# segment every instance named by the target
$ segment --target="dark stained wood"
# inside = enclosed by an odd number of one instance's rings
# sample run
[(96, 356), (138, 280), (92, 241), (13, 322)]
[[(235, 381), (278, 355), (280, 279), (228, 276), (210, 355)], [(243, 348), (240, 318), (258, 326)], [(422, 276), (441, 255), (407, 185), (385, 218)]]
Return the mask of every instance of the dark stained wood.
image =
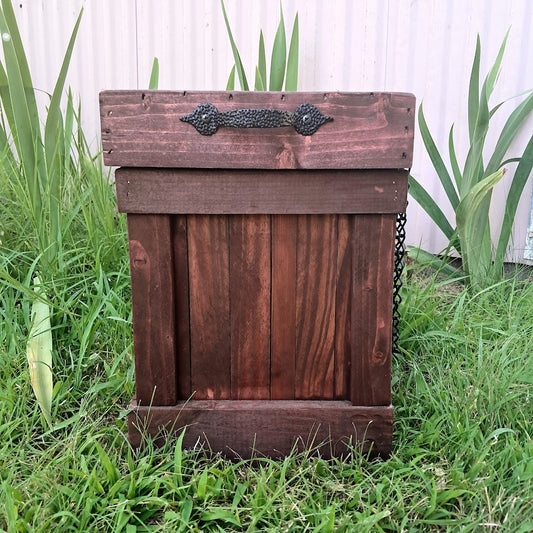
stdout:
[(157, 437), (162, 441), (168, 437), (169, 432), (179, 433), (183, 427), (187, 426), (183, 442), (184, 448), (192, 448), (203, 442), (214, 452), (221, 452), (230, 457), (245, 458), (267, 456), (277, 457), (289, 454), (294, 448), (298, 450), (313, 450), (326, 457), (346, 453), (349, 440), (354, 445), (360, 444), (363, 451), (367, 451), (371, 446), (374, 454), (388, 455), (391, 450), (393, 410), (391, 406), (373, 407), (352, 406), (349, 402), (336, 401), (193, 401), (170, 407), (138, 407), (134, 402), (130, 407), (135, 410), (129, 415), (129, 438), (133, 446), (139, 446), (143, 435), (148, 434)]
[(352, 258), (353, 264), (353, 293), (351, 305), (352, 345), (351, 378), (351, 400), (354, 405), (389, 405), (391, 400), (390, 386), (391, 382), (392, 315), (393, 266), (395, 227), (395, 217), (391, 215), (368, 215), (354, 217)]
[(311, 214), (346, 213), (395, 213), (405, 211), (407, 195), (408, 171), (400, 170), (289, 171), (260, 171), (240, 170), (215, 172), (201, 169), (146, 169), (124, 168), (116, 171), (116, 185), (119, 210), (123, 212), (137, 213), (256, 214), (294, 214), (307, 213)]
[(173, 268), (171, 238), (170, 217), (162, 215), (127, 215), (129, 245), (132, 298), (133, 328), (136, 379), (136, 399), (143, 405), (172, 405), (177, 401), (176, 392), (175, 311), (173, 283)]
[(333, 394), (335, 315), (335, 292), (337, 245), (337, 215), (300, 215), (298, 219), (297, 248), (297, 268), (296, 321), (297, 333), (295, 395), (297, 399), (333, 399)]
[(172, 245), (174, 272), (173, 281), (175, 298), (176, 322), (175, 328), (176, 338), (177, 392), (177, 398), (183, 400), (188, 398), (192, 395), (191, 380), (191, 368), (189, 326), (189, 286), (188, 265), (187, 222), (185, 216), (173, 216), (172, 221)]
[[(130, 91), (105, 91), (100, 94), (100, 107), (103, 151), (105, 164), (111, 166), (284, 169), (395, 168), (410, 168), (412, 161), (412, 148), (414, 128), (415, 100), (414, 95), (401, 93), (317, 93), (227, 92)], [(333, 122), (325, 124), (312, 136), (301, 136), (291, 127), (268, 129), (245, 129), (221, 128), (213, 136), (202, 136), (190, 124), (179, 121), (180, 117), (190, 113), (202, 102), (211, 102), (221, 111), (245, 108), (269, 108), (294, 111), (299, 104), (306, 102), (313, 104), (324, 114), (333, 117)]]
[(228, 219), (224, 216), (200, 216), (192, 215), (187, 218), (188, 230), (190, 321), (191, 361), (191, 381), (192, 391), (195, 399), (229, 399), (231, 395), (231, 369), (229, 265)]
[[(396, 214), (407, 208), (408, 169), (412, 162), (415, 98), (407, 93), (289, 93), (241, 92), (104, 91), (100, 96), (104, 158), (107, 165), (128, 167), (116, 171), (118, 210), (128, 213), (136, 374), (136, 398), (128, 418), (130, 442), (138, 446), (144, 433), (162, 439), (188, 425), (183, 445), (190, 448), (201, 442), (230, 456), (282, 455), (329, 441), (318, 449), (323, 456), (345, 454), (347, 439), (383, 454), (390, 453), (392, 435), (391, 372), (393, 265)], [(291, 127), (271, 129), (222, 129), (207, 138), (179, 119), (207, 100), (223, 111), (248, 108), (293, 110), (305, 101), (334, 118), (310, 137), (300, 136)]]
[(229, 217), (230, 247), (230, 281), (231, 359), (231, 398), (236, 400), (269, 399), (270, 395), (270, 281), (271, 277), (270, 264), (270, 217), (266, 215), (243, 216), (233, 215)]
[(297, 216), (291, 215), (272, 215), (272, 267), (271, 330), (271, 400), (289, 400), (295, 398), (296, 345), (296, 253), (297, 231)]
[(334, 399), (341, 400), (350, 399), (349, 389), (351, 356), (351, 322), (352, 280), (352, 240), (353, 216), (339, 215), (337, 232), (338, 236), (336, 284), (335, 293), (335, 329), (334, 362)]

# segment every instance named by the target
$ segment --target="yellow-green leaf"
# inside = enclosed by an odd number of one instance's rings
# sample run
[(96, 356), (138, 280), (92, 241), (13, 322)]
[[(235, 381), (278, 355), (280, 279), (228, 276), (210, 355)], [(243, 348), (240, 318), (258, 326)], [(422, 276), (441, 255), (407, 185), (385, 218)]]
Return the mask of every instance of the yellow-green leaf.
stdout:
[(52, 364), (52, 335), (50, 317), (50, 307), (46, 302), (46, 295), (42, 289), (39, 277), (34, 277), (34, 290), (38, 297), (32, 305), (31, 318), (32, 324), (27, 345), (27, 358), (29, 366), (31, 384), (38, 403), (49, 426), (52, 427), (51, 410), (53, 387)]

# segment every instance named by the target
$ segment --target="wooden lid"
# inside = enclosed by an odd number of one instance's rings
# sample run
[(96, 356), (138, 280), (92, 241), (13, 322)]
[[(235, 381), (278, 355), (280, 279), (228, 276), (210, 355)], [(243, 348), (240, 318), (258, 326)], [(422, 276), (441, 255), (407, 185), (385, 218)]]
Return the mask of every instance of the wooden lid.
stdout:
[[(186, 168), (296, 169), (389, 169), (410, 168), (412, 163), (415, 105), (415, 96), (404, 93), (233, 92), (145, 91), (134, 90), (130, 91), (105, 91), (100, 94), (100, 106), (104, 163), (110, 166)], [(323, 115), (331, 116), (333, 120), (322, 125), (310, 136), (301, 135), (291, 126), (272, 128), (243, 128), (221, 127), (211, 136), (202, 135), (190, 124), (179, 119), (193, 112), (201, 103), (212, 103), (220, 113), (240, 109), (271, 109), (294, 112), (301, 103), (313, 104)]]

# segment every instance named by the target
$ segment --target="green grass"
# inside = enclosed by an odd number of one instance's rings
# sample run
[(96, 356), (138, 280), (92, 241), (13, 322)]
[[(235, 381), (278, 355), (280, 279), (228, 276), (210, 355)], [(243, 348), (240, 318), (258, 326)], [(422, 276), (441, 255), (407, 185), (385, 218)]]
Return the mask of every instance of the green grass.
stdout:
[(124, 219), (115, 213), (112, 189), (97, 170), (90, 180), (90, 166), (86, 167), (85, 194), (72, 198), (73, 218), (63, 244), (64, 270), (48, 277), (46, 291), (51, 297), (54, 356), (53, 428), (49, 431), (32, 393), (25, 355), (31, 308), (31, 280), (38, 263), (22, 213), (6, 183), (1, 181), (2, 217), (0, 256), (0, 481), (0, 531), (274, 531), (496, 531), (525, 532), (533, 529), (533, 442), (531, 438), (533, 368), (533, 284), (513, 278), (476, 294), (411, 268), (405, 284), (399, 355), (393, 365), (393, 401), (395, 408), (394, 451), (389, 461), (368, 459), (355, 448), (348, 458), (326, 461), (302, 452), (278, 461), (265, 459), (235, 463), (197, 451), (185, 451), (176, 437), (159, 450), (150, 443), (142, 451), (132, 450), (126, 441), (126, 408), (134, 388), (128, 265)]
[[(533, 284), (514, 277), (478, 293), (428, 276), (413, 268), (405, 283), (399, 355), (393, 364), (393, 401), (395, 408), (394, 450), (390, 460), (370, 460), (355, 447), (347, 458), (328, 461), (304, 452), (279, 460), (260, 459), (235, 463), (199, 450), (183, 451), (180, 438), (169, 439), (163, 448), (156, 448), (148, 438), (143, 450), (131, 450), (126, 438), (126, 409), (134, 390), (128, 260), (125, 219), (116, 213), (113, 189), (98, 162), (91, 157), (70, 92), (64, 118), (57, 114), (73, 40), (69, 45), (46, 120), (40, 120), (33, 110), (33, 89), (10, 1), (1, 0), (2, 25), (10, 28), (12, 38), (4, 46), (7, 58), (4, 82), (3, 101), (0, 176), (0, 531), (16, 532), (269, 531), (326, 532), (339, 531), (503, 531), (522, 533), (533, 530), (533, 442), (531, 438), (533, 366)], [(34, 293), (31, 280), (38, 274), (51, 310), (54, 382), (50, 429), (38, 405), (30, 383), (26, 352)]]

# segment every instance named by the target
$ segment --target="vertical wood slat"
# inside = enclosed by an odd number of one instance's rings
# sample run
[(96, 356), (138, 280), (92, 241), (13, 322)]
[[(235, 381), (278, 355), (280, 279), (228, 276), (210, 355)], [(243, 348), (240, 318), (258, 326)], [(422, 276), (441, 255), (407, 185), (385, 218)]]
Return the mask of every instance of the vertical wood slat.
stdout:
[(334, 383), (334, 399), (349, 399), (350, 368), (351, 358), (351, 312), (352, 276), (352, 249), (351, 237), (353, 216), (338, 215), (338, 237), (335, 306), (335, 330)]
[(389, 405), (391, 401), (390, 385), (391, 381), (392, 317), (393, 266), (395, 219), (395, 215), (366, 215), (354, 217), (352, 242), (353, 274), (353, 291), (351, 307), (351, 337), (352, 350), (351, 373), (351, 400), (353, 405), (370, 406)]
[(298, 215), (297, 268), (297, 284), (296, 305), (297, 319), (296, 372), (295, 383), (296, 399), (333, 399), (334, 342), (335, 290), (337, 250), (336, 215)]
[(129, 214), (127, 218), (130, 259), (134, 347), (136, 377), (136, 399), (143, 405), (171, 405), (176, 403), (175, 309), (174, 304), (173, 275), (170, 217), (166, 215), (137, 215)]
[(228, 220), (226, 216), (190, 215), (188, 221), (189, 278), (190, 302), (191, 372), (191, 383), (194, 399), (231, 399), (231, 368), (229, 272), (229, 245)]
[(270, 231), (270, 217), (266, 215), (243, 216), (233, 215), (229, 219), (230, 263), (230, 316), (231, 338), (231, 398), (238, 400), (269, 399), (270, 395), (270, 282), (271, 278)]
[(296, 261), (297, 215), (272, 215), (272, 266), (271, 327), (271, 400), (290, 400), (295, 398), (296, 336)]
[(176, 333), (177, 383), (177, 398), (181, 400), (188, 400), (192, 394), (191, 383), (191, 364), (189, 328), (189, 290), (187, 230), (187, 221), (185, 216), (173, 216), (172, 221), (172, 236), (174, 259), (174, 283), (176, 318), (175, 329)]

